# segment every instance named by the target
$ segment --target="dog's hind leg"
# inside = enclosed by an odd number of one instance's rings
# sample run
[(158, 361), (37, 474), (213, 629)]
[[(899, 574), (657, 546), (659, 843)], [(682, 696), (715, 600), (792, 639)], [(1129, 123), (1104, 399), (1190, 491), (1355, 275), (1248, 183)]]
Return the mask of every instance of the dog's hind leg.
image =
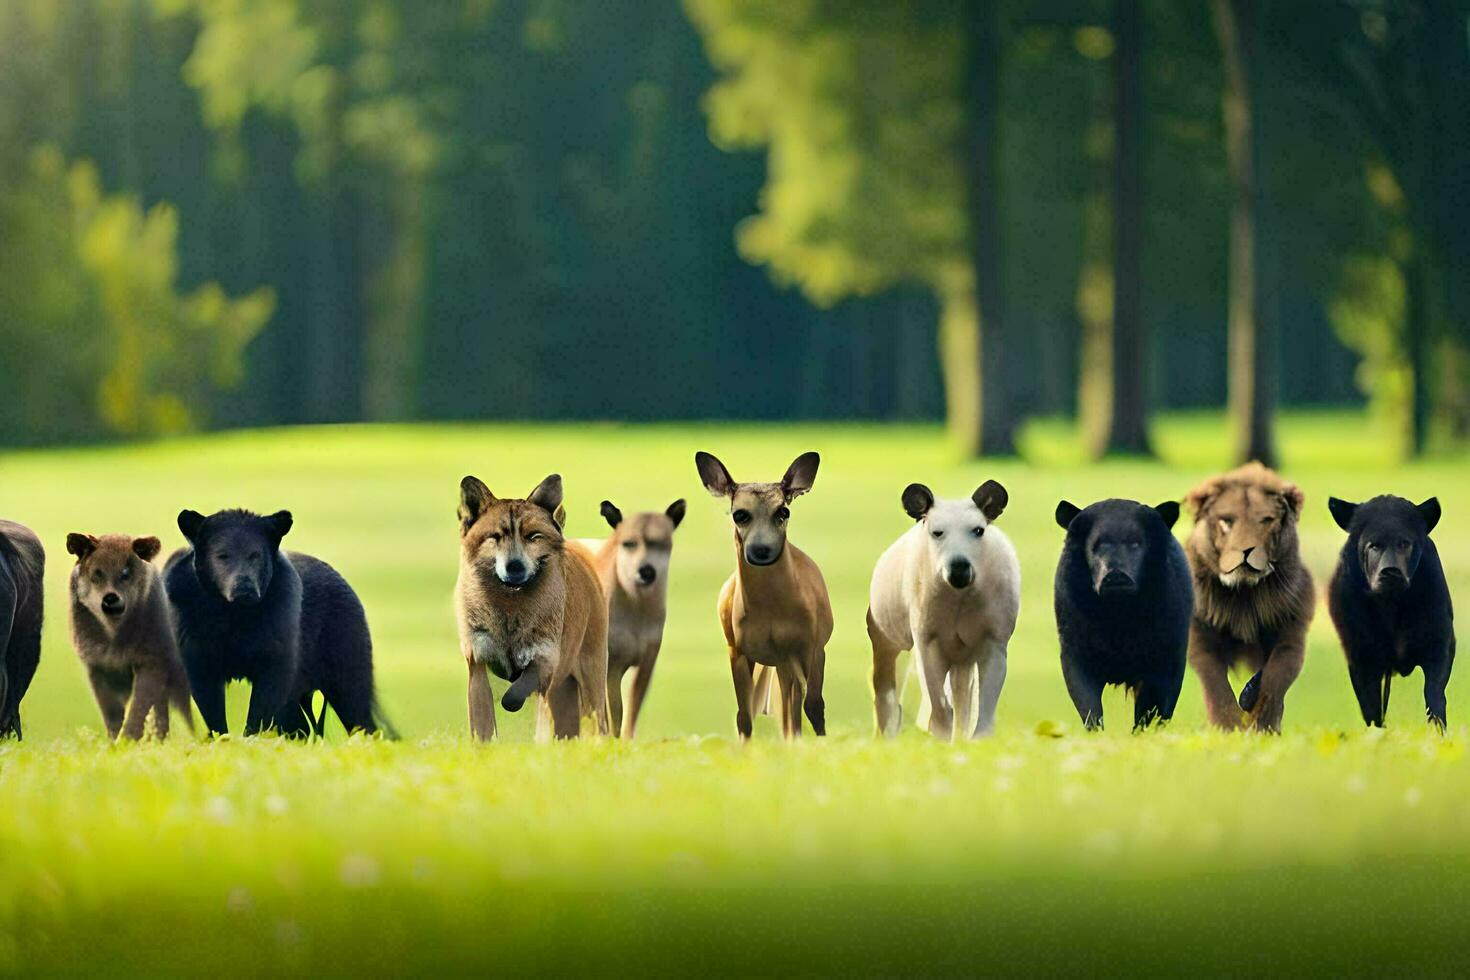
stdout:
[(871, 676), (877, 734), (892, 737), (897, 735), (901, 729), (902, 719), (902, 707), (898, 689), (896, 672), (898, 659), (902, 651), (879, 630), (869, 611), (867, 628), (872, 650), (873, 662)]

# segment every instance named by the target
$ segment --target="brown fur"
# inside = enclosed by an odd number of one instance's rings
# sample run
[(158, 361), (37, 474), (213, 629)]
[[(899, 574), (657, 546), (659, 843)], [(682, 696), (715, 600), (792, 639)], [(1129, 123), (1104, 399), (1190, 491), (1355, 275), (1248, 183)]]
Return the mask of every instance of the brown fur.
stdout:
[[(718, 613), (727, 644), (737, 702), (737, 730), (742, 740), (751, 737), (753, 713), (764, 699), (762, 688), (770, 677), (756, 678), (757, 666), (775, 670), (781, 694), (782, 733), (789, 739), (801, 734), (803, 708), (816, 734), (825, 735), (825, 706), (822, 695), (826, 647), (834, 626), (828, 591), (817, 563), (786, 540), (787, 503), (809, 490), (819, 463), (815, 452), (799, 457), (780, 483), (736, 483), (718, 460), (703, 452), (695, 458), (705, 485), (712, 495), (728, 499), (732, 516), (748, 513), (747, 523), (734, 522), (735, 572), (725, 584), (719, 598)], [(780, 554), (768, 565), (756, 565), (748, 559), (747, 548), (756, 536), (780, 546)]]
[[(193, 727), (188, 684), (178, 648), (160, 572), (152, 563), (162, 547), (158, 537), (132, 538), (125, 535), (93, 536), (73, 533), (67, 537), (67, 551), (79, 558), (70, 578), (70, 619), (74, 646), (86, 670), (110, 738), (142, 739), (148, 717), (153, 716), (153, 733), (161, 740), (169, 735), (170, 705)], [(122, 603), (119, 614), (107, 615), (104, 596), (117, 596)]]
[[(637, 513), (625, 518), (611, 502), (603, 501), (602, 513), (613, 529), (613, 534), (603, 541), (589, 544), (594, 552), (594, 561), (608, 605), (609, 626), (607, 694), (613, 732), (632, 740), (659, 655), (667, 613), (668, 572), (675, 531), (684, 516), (686, 502), (678, 500), (665, 511)], [(642, 581), (637, 571), (645, 566), (655, 574), (653, 581)], [(625, 712), (623, 697), (624, 677), (632, 675)]]
[[(1316, 605), (1312, 579), (1301, 560), (1297, 526), (1304, 498), (1299, 489), (1257, 462), (1204, 481), (1185, 498), (1196, 514), (1196, 523), (1186, 545), (1196, 592), (1188, 660), (1201, 681), (1209, 720), (1220, 728), (1248, 727), (1273, 733), (1280, 730), (1286, 692), (1299, 674), (1305, 657), (1306, 636)], [(1250, 711), (1244, 713), (1228, 679), (1230, 670), (1240, 665), (1259, 672), (1258, 690)], [(1222, 574), (1232, 578), (1233, 586), (1221, 581)]]
[[(461, 485), (461, 553), (456, 605), (462, 651), (469, 673), (469, 716), (472, 735), (483, 740), (495, 736), (496, 726), (487, 666), (508, 664), (537, 671), (537, 736), (577, 737), (583, 715), (593, 715), (601, 735), (610, 733), (606, 693), (607, 663), (607, 609), (590, 552), (565, 540), (555, 517), (561, 502), (560, 476), (551, 476), (526, 499), (496, 499), (480, 480), (467, 476)], [(539, 570), (523, 588), (510, 587), (498, 576), (496, 562), (512, 549)]]

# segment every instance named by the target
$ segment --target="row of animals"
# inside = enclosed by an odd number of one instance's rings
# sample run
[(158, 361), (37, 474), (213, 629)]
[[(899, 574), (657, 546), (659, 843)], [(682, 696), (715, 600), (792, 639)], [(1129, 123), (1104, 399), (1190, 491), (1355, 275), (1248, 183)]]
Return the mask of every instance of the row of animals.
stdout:
[[(167, 736), (171, 706), (192, 726), (190, 695), (211, 733), (226, 733), (225, 686), (231, 679), (251, 682), (245, 734), (271, 729), (296, 737), (322, 732), (328, 705), (347, 729), (392, 734), (376, 704), (368, 622), (354, 590), (330, 565), (310, 556), (280, 550), (292, 516), (226, 509), (209, 517), (186, 509), (177, 522), (188, 543), (157, 569), (158, 537), (68, 535), (72, 634), (110, 737)], [(1212, 724), (1279, 732), (1287, 691), (1301, 669), (1316, 594), (1298, 549), (1302, 491), (1257, 463), (1208, 480), (1185, 498), (1197, 516), (1185, 549), (1171, 533), (1181, 506), (1110, 499), (1083, 508), (1061, 501), (1055, 519), (1067, 531), (1055, 579), (1055, 610), (1065, 685), (1085, 726), (1101, 728), (1103, 687), (1122, 684), (1133, 692), (1135, 728), (1172, 717), (1188, 661), (1200, 680)], [(601, 506), (613, 535), (597, 543), (565, 540), (561, 479), (553, 474), (524, 498), (498, 498), (475, 476), (462, 480), (459, 510), (461, 547), (456, 599), (472, 735), (488, 740), (497, 730), (488, 670), (508, 683), (500, 705), (513, 712), (538, 693), (537, 736), (573, 737), (589, 715), (600, 733), (633, 736), (661, 646), (673, 536), (686, 505), (625, 517), (608, 501)], [(907, 486), (900, 501), (915, 523), (876, 562), (867, 617), (877, 728), (894, 735), (901, 725), (896, 659), (914, 650), (930, 732), (943, 738), (991, 732), (1020, 601), (1020, 571), (1012, 544), (995, 524), (1009, 502), (1005, 488), (991, 479), (965, 499), (938, 499), (921, 483)], [(715, 456), (698, 452), (695, 462), (705, 489), (728, 504), (737, 566), (719, 595), (718, 614), (728, 647), (741, 737), (749, 737), (754, 713), (770, 710), (773, 679), (783, 734), (800, 735), (803, 712), (817, 735), (824, 734), (823, 674), (834, 617), (818, 565), (788, 540), (791, 502), (812, 489), (820, 460), (815, 452), (799, 456), (777, 483), (737, 482)], [(1455, 650), (1450, 597), (1431, 533), (1440, 516), (1439, 502), (1380, 496), (1360, 505), (1330, 499), (1331, 514), (1348, 534), (1328, 595), (1364, 721), (1382, 726), (1392, 676), (1422, 668), (1428, 718), (1446, 724), (1445, 690)], [(44, 553), (38, 537), (19, 524), (0, 522), (0, 649), (0, 734), (21, 735), (19, 704), (39, 663)], [(1229, 673), (1241, 665), (1255, 673), (1236, 695)]]

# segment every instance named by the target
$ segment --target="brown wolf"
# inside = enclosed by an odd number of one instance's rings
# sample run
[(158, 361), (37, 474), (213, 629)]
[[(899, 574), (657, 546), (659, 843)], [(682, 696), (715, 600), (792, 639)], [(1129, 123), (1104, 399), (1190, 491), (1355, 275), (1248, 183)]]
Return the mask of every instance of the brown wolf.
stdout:
[[(1307, 631), (1315, 609), (1314, 582), (1301, 560), (1297, 526), (1304, 499), (1302, 491), (1259, 463), (1252, 463), (1210, 479), (1191, 491), (1186, 500), (1197, 515), (1186, 548), (1194, 581), (1195, 601), (1188, 660), (1200, 679), (1209, 721), (1220, 728), (1248, 727), (1267, 732), (1280, 731), (1286, 692), (1299, 674), (1304, 661)], [(1229, 681), (1229, 670), (1240, 664), (1255, 672), (1236, 698)]]
[(162, 548), (158, 538), (74, 533), (67, 536), (67, 551), (78, 558), (70, 579), (70, 619), (74, 645), (87, 673), (109, 737), (143, 738), (147, 719), (152, 713), (154, 734), (161, 739), (168, 735), (170, 705), (193, 727), (188, 684), (176, 642), (169, 607), (159, 570), (152, 563)]
[(485, 741), (496, 733), (493, 699), (486, 668), (511, 684), (501, 700), (506, 711), (518, 711), (532, 692), (541, 694), (537, 725), (537, 736), (577, 737), (582, 715), (592, 715), (602, 735), (610, 732), (607, 698), (607, 606), (589, 552), (566, 541), (556, 517), (562, 498), (561, 477), (548, 476), (526, 499), (499, 499), (477, 478), (467, 475), (461, 483), (460, 518), (461, 548), (456, 607), (462, 653), (468, 666), (468, 703), (471, 734)]

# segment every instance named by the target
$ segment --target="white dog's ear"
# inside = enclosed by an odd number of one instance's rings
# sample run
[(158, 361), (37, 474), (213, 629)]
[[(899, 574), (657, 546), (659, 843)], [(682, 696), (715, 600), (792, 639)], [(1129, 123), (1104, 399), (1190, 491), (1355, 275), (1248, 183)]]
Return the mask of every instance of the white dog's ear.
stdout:
[(934, 496), (928, 487), (918, 483), (913, 483), (906, 487), (901, 498), (905, 512), (916, 521), (923, 520), (934, 504)]
[(1008, 503), (1008, 494), (1005, 488), (998, 482), (994, 480), (988, 480), (972, 494), (972, 499), (977, 508), (982, 512), (988, 521), (993, 522), (1001, 515)]

